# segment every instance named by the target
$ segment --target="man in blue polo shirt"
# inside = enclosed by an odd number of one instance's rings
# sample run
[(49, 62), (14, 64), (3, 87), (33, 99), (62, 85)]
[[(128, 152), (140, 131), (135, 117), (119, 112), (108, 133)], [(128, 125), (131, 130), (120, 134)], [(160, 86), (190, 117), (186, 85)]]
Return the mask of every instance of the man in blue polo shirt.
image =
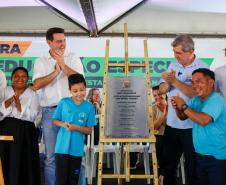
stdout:
[(194, 124), (192, 133), (194, 146), (195, 148), (197, 163), (197, 172), (200, 179), (200, 185), (226, 185), (226, 120), (226, 103), (223, 97), (219, 94), (213, 91), (214, 85), (215, 77), (214, 73), (208, 69), (201, 68), (196, 70), (192, 74), (192, 87), (196, 92), (197, 96), (193, 97), (188, 104), (179, 96), (172, 97), (171, 102), (176, 111), (177, 116), (182, 120), (189, 118)]
[[(192, 128), (193, 124), (190, 120), (182, 121), (178, 119), (172, 106), (169, 101), (168, 103), (168, 112), (166, 126), (165, 130), (164, 139), (165, 152), (162, 171), (162, 175), (164, 176), (163, 185), (177, 185), (177, 167), (181, 156), (184, 152), (185, 162), (186, 185), (197, 185), (196, 179), (197, 181), (195, 170), (195, 154), (193, 145), (192, 140)], [(174, 55), (177, 61), (171, 63), (168, 68), (167, 72), (161, 74), (162, 80), (161, 78), (159, 90), (163, 94), (168, 93), (168, 101), (172, 98), (170, 97), (180, 94), (187, 103), (190, 98), (194, 96), (195, 94), (191, 87), (191, 83), (192, 73), (195, 69), (202, 68), (208, 68), (208, 66), (197, 58), (194, 53), (194, 43), (191, 37), (187, 35), (178, 35), (172, 43)]]

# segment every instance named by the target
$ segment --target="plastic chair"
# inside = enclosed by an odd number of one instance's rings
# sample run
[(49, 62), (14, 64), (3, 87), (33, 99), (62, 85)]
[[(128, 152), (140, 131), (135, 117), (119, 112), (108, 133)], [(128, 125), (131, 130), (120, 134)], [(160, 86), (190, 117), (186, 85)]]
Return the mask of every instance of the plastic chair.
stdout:
[[(150, 165), (149, 152), (150, 144), (148, 143), (144, 145), (145, 144), (140, 143), (136, 144), (136, 143), (134, 144), (130, 144), (130, 153), (134, 152), (141, 153), (143, 154), (143, 158), (144, 166), (145, 173), (146, 175), (150, 175)], [(147, 179), (147, 184), (150, 184), (150, 179)], [(124, 156), (125, 154), (126, 149), (124, 146)], [(126, 163), (123, 164), (126, 165)]]
[[(98, 145), (94, 145), (94, 129), (93, 131), (90, 138), (91, 145), (90, 146), (90, 162), (88, 166), (87, 176), (88, 180), (88, 184), (92, 184), (92, 178), (95, 177), (96, 177), (97, 162), (97, 158), (99, 150), (99, 149)], [(120, 155), (120, 147), (118, 143), (114, 144), (110, 143), (109, 145), (105, 144), (104, 146), (104, 150), (103, 152), (108, 154), (112, 153), (113, 155), (113, 162), (114, 172), (115, 174), (119, 173)]]
[(180, 173), (181, 171), (181, 176), (182, 184), (186, 185), (185, 184), (185, 174), (184, 161), (185, 161), (184, 154), (181, 155), (183, 156), (181, 156), (179, 164), (178, 163), (177, 177), (180, 177)]

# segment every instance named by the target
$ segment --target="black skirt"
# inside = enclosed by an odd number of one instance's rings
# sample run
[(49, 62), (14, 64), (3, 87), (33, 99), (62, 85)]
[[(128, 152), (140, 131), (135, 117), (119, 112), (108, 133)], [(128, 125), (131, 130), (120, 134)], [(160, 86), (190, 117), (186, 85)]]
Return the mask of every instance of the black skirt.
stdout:
[(14, 118), (7, 117), (2, 121), (0, 121), (0, 135), (11, 135), (14, 137), (14, 141), (0, 141), (0, 155), (2, 162), (4, 179), (6, 185), (41, 185), (40, 171), (40, 167), (39, 152), (38, 145), (37, 134), (34, 123)]

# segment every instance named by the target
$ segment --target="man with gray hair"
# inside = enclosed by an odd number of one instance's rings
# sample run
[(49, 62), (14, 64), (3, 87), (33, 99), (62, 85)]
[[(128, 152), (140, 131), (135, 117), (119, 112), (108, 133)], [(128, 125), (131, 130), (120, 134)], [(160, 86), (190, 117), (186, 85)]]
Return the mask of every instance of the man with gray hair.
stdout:
[(185, 158), (185, 163), (186, 185), (197, 185), (197, 180), (195, 170), (195, 154), (193, 145), (192, 140), (192, 129), (193, 123), (189, 120), (181, 121), (177, 116), (170, 102), (172, 96), (181, 96), (187, 103), (195, 94), (195, 93), (191, 86), (192, 73), (195, 69), (202, 68), (208, 68), (208, 66), (197, 58), (194, 53), (194, 41), (190, 36), (186, 35), (178, 35), (172, 43), (173, 50), (176, 61), (170, 64), (167, 71), (161, 74), (160, 87), (160, 93), (168, 93), (168, 111), (164, 142), (165, 150), (164, 160), (162, 165), (163, 169), (162, 173), (164, 185), (177, 185), (177, 179), (176, 177), (178, 164), (183, 153)]

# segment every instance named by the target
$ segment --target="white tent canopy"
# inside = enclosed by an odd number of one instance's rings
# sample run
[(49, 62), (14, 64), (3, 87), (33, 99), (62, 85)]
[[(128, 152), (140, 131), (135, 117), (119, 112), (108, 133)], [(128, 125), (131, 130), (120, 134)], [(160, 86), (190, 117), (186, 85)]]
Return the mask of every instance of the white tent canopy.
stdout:
[(50, 27), (58, 26), (65, 28), (66, 32), (90, 35), (91, 32), (89, 22), (90, 14), (87, 15), (85, 11), (86, 6), (80, 2), (92, 2), (91, 7), (93, 10), (96, 24), (97, 34), (119, 34), (123, 33), (123, 23), (127, 22), (129, 27), (129, 33), (137, 34), (172, 34), (185, 33), (203, 35), (226, 35), (226, 26), (225, 22), (226, 18), (226, 1), (224, 0), (170, 0), (87, 0), (85, 1), (79, 0), (16, 0), (0, 0), (0, 33), (43, 33)]

